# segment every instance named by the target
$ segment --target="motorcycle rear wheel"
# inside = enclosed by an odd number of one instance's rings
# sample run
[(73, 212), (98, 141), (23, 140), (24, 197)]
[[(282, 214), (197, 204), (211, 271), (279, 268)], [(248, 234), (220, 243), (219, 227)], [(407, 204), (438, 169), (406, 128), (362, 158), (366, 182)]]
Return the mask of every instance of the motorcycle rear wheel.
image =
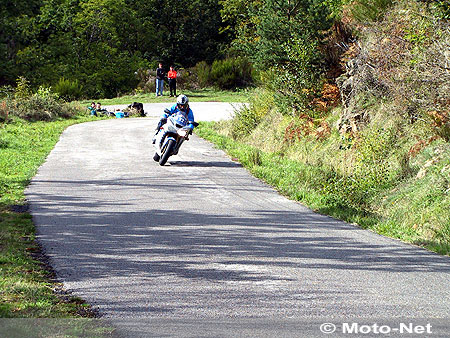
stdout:
[(159, 163), (161, 166), (165, 165), (165, 164), (170, 156), (173, 154), (173, 150), (175, 146), (175, 141), (171, 139), (167, 143), (167, 145), (161, 155), (161, 158), (159, 159)]

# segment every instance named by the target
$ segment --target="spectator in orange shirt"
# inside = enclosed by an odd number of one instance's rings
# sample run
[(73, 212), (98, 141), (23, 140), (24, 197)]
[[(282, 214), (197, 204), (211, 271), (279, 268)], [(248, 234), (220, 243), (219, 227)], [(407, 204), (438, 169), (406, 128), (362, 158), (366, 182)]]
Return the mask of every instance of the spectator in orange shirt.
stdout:
[(177, 73), (174, 69), (172, 65), (167, 75), (169, 84), (170, 92), (170, 97), (174, 96), (175, 97), (177, 96), (176, 91), (176, 81)]

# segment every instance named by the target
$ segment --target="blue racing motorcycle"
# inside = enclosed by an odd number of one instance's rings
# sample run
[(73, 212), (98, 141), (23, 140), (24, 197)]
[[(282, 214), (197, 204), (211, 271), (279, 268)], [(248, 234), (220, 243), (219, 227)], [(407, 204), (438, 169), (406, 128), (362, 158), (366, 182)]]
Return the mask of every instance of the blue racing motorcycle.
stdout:
[[(156, 138), (155, 145), (156, 151), (153, 157), (154, 160), (158, 162), (161, 166), (165, 165), (170, 156), (178, 154), (178, 152), (182, 144), (185, 140), (189, 140), (189, 135), (192, 135), (192, 130), (189, 126), (189, 123), (186, 117), (182, 112), (174, 114), (167, 118), (167, 122), (161, 126)], [(198, 126), (199, 123), (193, 122), (194, 127)]]

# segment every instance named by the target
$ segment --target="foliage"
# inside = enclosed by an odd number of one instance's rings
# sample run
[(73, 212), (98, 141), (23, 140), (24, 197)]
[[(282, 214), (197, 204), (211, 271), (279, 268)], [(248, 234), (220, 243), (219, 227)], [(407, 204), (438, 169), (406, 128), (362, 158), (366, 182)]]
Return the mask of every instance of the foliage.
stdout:
[(250, 86), (253, 82), (253, 67), (246, 58), (238, 57), (230, 57), (223, 59), (214, 61), (211, 65), (204, 61), (199, 62), (195, 66), (181, 72), (177, 78), (177, 85), (179, 83), (182, 88), (199, 88), (214, 87), (220, 90), (233, 90)]
[(246, 59), (242, 58), (228, 58), (223, 60), (217, 60), (213, 62), (209, 75), (209, 83), (221, 89), (235, 89), (235, 88), (248, 86), (252, 81), (252, 65)]
[(358, 21), (363, 23), (372, 22), (379, 20), (382, 18), (388, 8), (393, 5), (393, 0), (357, 0), (352, 3), (351, 8), (351, 12), (354, 18)]
[(437, 15), (443, 19), (445, 19), (449, 20), (450, 18), (450, 1), (448, 0), (430, 0), (430, 2), (434, 5), (437, 10)]
[[(13, 7), (8, 0), (0, 5), (0, 13), (3, 19), (0, 23), (0, 84), (14, 84), (18, 75), (26, 76), (32, 88), (36, 89), (40, 85), (57, 87), (62, 77), (73, 84), (78, 80), (79, 88), (73, 88), (69, 96), (79, 96), (78, 89), (82, 89), (82, 95), (92, 97), (113, 97), (124, 92), (130, 92), (139, 83), (134, 74), (139, 68), (152, 66), (158, 61), (180, 64), (184, 67), (191, 67), (203, 59), (210, 63), (221, 55), (221, 47), (227, 40), (226, 35), (220, 34), (221, 21), (218, 0), (204, 1), (182, 1), (154, 0), (147, 1), (79, 0), (34, 0), (30, 1), (17, 1)], [(68, 84), (64, 84), (64, 90), (69, 90)]]
[(341, 174), (332, 169), (329, 178), (324, 182), (323, 189), (324, 194), (336, 203), (344, 205), (348, 205), (356, 209), (368, 211), (371, 210), (371, 204), (373, 199), (382, 191), (391, 187), (397, 178), (399, 173), (391, 167), (391, 153), (397, 140), (395, 136), (394, 129), (387, 129), (375, 126), (370, 129), (368, 129), (358, 137), (354, 143), (355, 151), (355, 162), (350, 174)]
[(241, 1), (233, 1), (224, 5), (223, 16), (231, 22), (235, 22), (236, 26), (235, 32), (236, 36), (234, 46), (235, 50), (245, 54), (249, 59), (262, 74), (261, 82), (275, 94), (275, 103), (279, 109), (287, 113), (294, 113), (305, 112), (314, 114), (311, 110), (311, 102), (316, 96), (317, 92), (320, 87), (325, 68), (323, 62), (324, 58), (320, 48), (327, 31), (333, 25), (332, 12), (337, 6), (337, 1), (324, 2), (316, 0), (300, 1), (284, 1), (264, 0), (245, 3)]
[(15, 91), (15, 98), (19, 100), (22, 99), (27, 98), (31, 96), (31, 92), (30, 83), (25, 77), (21, 76), (17, 79), (17, 83)]
[(235, 111), (235, 115), (233, 120), (232, 131), (232, 136), (234, 140), (239, 139), (244, 136), (249, 135), (252, 131), (258, 124), (261, 120), (261, 117), (256, 114), (247, 106), (242, 106), (239, 110)]
[[(450, 139), (449, 130), (450, 74), (448, 70), (448, 51), (450, 47), (450, 27), (449, 23), (428, 15), (426, 8), (418, 3), (410, 1), (396, 5), (378, 25), (372, 26), (365, 30), (366, 38), (360, 46), (360, 50), (353, 62), (356, 66), (353, 71), (353, 85), (352, 89), (353, 97), (367, 97), (369, 93), (378, 101), (383, 99), (391, 105), (391, 114), (397, 115), (406, 125), (420, 121), (426, 121), (430, 130), (446, 140)], [(368, 108), (363, 107), (364, 101), (352, 100), (353, 110)]]
[(0, 122), (8, 122), (14, 117), (32, 121), (50, 121), (62, 118), (69, 118), (75, 116), (79, 111), (75, 106), (71, 106), (65, 103), (60, 99), (59, 95), (55, 93), (48, 87), (40, 86), (36, 92), (32, 93), (25, 78), (21, 78), (14, 94), (14, 99), (11, 95), (0, 102)]
[(195, 75), (196, 73), (198, 86), (201, 88), (205, 88), (206, 87), (210, 84), (210, 80), (211, 66), (205, 61), (201, 61), (195, 65), (192, 70), (192, 71)]
[(66, 101), (71, 101), (76, 100), (81, 98), (83, 94), (83, 87), (79, 82), (77, 79), (73, 81), (66, 79), (63, 77), (64, 78), (60, 78), (59, 82), (54, 86), (54, 90), (57, 94), (58, 92), (59, 97)]
[(249, 105), (243, 105), (236, 109), (235, 110), (231, 126), (231, 137), (235, 140), (243, 139), (245, 137), (251, 134), (257, 125), (262, 121), (263, 117), (273, 109), (273, 96), (265, 90), (259, 90), (256, 94), (251, 97), (249, 101)]
[(53, 98), (47, 98), (43, 97), (38, 94), (34, 94), (29, 98), (21, 101), (17, 103), (17, 110), (12, 110), (12, 114), (16, 115), (21, 118), (31, 121), (48, 121), (55, 120), (58, 118), (68, 118), (76, 115), (78, 112), (75, 108), (68, 106)]

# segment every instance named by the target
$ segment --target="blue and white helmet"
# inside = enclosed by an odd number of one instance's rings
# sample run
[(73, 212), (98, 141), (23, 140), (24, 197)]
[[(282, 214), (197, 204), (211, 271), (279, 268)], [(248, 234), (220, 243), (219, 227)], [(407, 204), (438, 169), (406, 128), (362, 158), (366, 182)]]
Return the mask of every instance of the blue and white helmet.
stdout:
[(188, 110), (189, 104), (189, 100), (187, 96), (182, 94), (177, 97), (177, 106), (180, 110), (185, 112)]

